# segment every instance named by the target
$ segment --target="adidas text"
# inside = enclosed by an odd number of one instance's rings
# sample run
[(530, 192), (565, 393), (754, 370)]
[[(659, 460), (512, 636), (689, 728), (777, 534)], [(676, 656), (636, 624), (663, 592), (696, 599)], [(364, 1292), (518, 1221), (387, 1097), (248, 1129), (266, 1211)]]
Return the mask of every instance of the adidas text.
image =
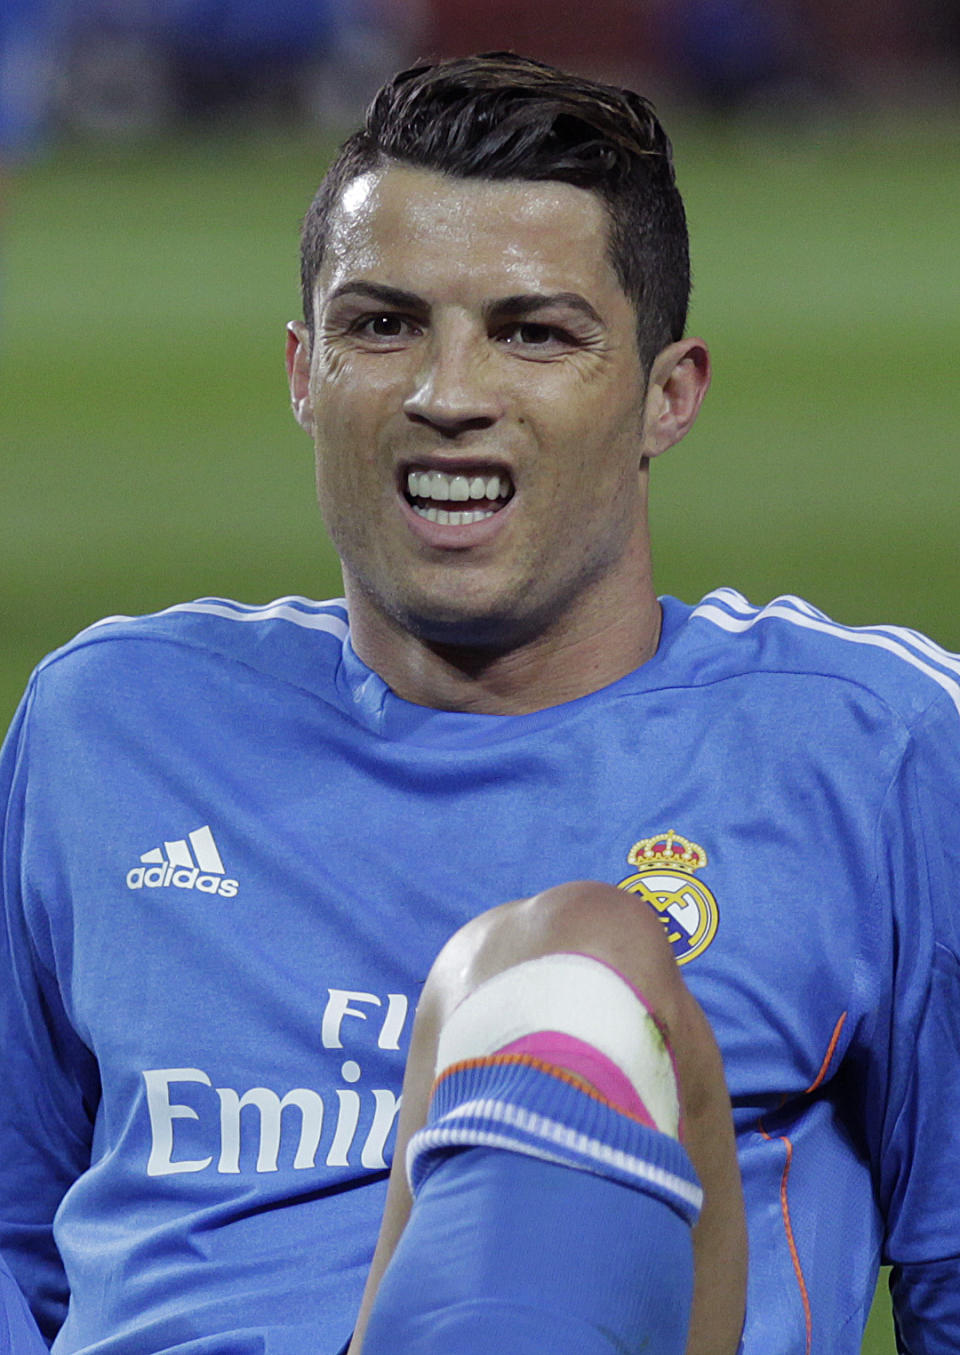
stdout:
[(176, 866), (169, 862), (162, 865), (136, 867), (127, 872), (126, 885), (130, 890), (144, 888), (152, 889), (170, 886), (183, 889), (196, 889), (202, 892), (229, 898), (237, 896), (239, 881), (218, 875), (201, 873), (198, 867)]
[(236, 896), (240, 883), (234, 878), (227, 878), (223, 861), (209, 825), (203, 825), (187, 834), (185, 838), (164, 841), (162, 847), (155, 847), (139, 856), (141, 864), (127, 872), (126, 883), (129, 889), (173, 887), (183, 889), (196, 889), (204, 893), (230, 897)]

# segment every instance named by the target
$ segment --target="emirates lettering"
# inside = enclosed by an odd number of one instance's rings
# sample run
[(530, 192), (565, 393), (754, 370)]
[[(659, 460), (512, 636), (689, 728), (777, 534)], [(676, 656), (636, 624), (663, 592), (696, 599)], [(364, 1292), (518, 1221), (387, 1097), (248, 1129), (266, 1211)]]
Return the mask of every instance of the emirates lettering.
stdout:
[[(346, 1056), (340, 1067), (340, 1078), (349, 1085), (321, 1093), (314, 1088), (295, 1087), (282, 1093), (260, 1085), (241, 1091), (228, 1086), (216, 1086), (208, 1073), (197, 1067), (156, 1068), (143, 1071), (151, 1135), (147, 1175), (163, 1176), (212, 1170), (225, 1175), (238, 1174), (256, 1153), (254, 1170), (259, 1173), (278, 1171), (281, 1159), (297, 1170), (358, 1165), (370, 1169), (386, 1168), (385, 1151), (399, 1111), (400, 1097), (388, 1088), (360, 1089), (362, 1070), (357, 1060)], [(340, 1050), (362, 1038), (382, 1050), (398, 1050), (410, 1005), (406, 994), (388, 994), (383, 998), (365, 991), (329, 988), (320, 1026), (321, 1044), (327, 1050)], [(191, 1155), (184, 1142), (188, 1140), (195, 1154), (201, 1143), (203, 1156)]]
[[(164, 1176), (213, 1170), (221, 1174), (239, 1174), (245, 1135), (253, 1135), (256, 1146), (255, 1172), (277, 1172), (285, 1135), (297, 1142), (291, 1165), (297, 1170), (315, 1169), (320, 1163), (333, 1167), (357, 1165), (372, 1169), (386, 1168), (384, 1153), (401, 1101), (390, 1089), (375, 1089), (363, 1095), (349, 1087), (324, 1096), (312, 1088), (293, 1088), (282, 1096), (268, 1087), (254, 1087), (242, 1093), (230, 1087), (216, 1087), (207, 1073), (195, 1067), (149, 1069), (143, 1072), (151, 1131), (151, 1148), (147, 1165), (147, 1176)], [(177, 1145), (175, 1127), (178, 1121), (199, 1121), (209, 1142), (210, 1153), (201, 1157), (184, 1156)], [(363, 1099), (372, 1098), (373, 1119), (359, 1143), (356, 1139)], [(348, 1059), (340, 1070), (344, 1080), (353, 1081), (360, 1077), (359, 1065)], [(209, 1106), (200, 1110), (180, 1099), (192, 1083), (196, 1104), (209, 1100)], [(197, 1086), (209, 1089), (210, 1097), (196, 1095)]]

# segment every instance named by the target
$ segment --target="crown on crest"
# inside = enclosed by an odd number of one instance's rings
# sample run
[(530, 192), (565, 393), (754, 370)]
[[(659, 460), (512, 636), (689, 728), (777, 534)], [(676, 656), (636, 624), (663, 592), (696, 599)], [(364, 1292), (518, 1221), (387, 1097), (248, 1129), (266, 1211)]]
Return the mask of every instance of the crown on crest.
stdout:
[(702, 847), (671, 830), (636, 842), (630, 850), (627, 858), (630, 863), (642, 868), (652, 866), (670, 866), (692, 873), (707, 864), (707, 854)]

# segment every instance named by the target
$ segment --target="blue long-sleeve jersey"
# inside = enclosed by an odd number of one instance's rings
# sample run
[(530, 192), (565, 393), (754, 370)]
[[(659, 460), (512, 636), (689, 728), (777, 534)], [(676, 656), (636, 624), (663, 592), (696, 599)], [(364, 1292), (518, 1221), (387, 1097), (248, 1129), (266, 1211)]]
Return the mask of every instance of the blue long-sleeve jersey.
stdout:
[(724, 589), (692, 608), (665, 598), (663, 638), (655, 658), (619, 681), (577, 701), (516, 718), (440, 712), (402, 702), (352, 652), (344, 606), (288, 598), (263, 609), (208, 599), (143, 619), (102, 622), (50, 657), (36, 673), (4, 751), (2, 1010), (5, 1075), (0, 1107), (0, 1247), (59, 1355), (170, 1352), (192, 1355), (313, 1355), (337, 1350), (351, 1329), (378, 1227), (413, 1007), (434, 955), (454, 929), (485, 908), (575, 878), (620, 884), (625, 907), (654, 906), (725, 1054), (747, 1203), (751, 1250), (745, 1355), (856, 1353), (880, 1262), (891, 1262), (903, 1350), (930, 1355), (960, 1350), (960, 662), (912, 631), (839, 627), (796, 598), (758, 610)]

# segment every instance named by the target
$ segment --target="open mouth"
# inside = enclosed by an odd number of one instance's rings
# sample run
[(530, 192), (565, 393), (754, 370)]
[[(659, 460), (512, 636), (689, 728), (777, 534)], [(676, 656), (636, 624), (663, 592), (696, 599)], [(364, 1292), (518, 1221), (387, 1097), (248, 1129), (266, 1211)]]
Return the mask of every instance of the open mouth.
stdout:
[(406, 475), (406, 496), (415, 513), (432, 522), (453, 525), (461, 525), (480, 521), (493, 515), (504, 507), (515, 492), (510, 477), (503, 472), (453, 473), (431, 469), (410, 469)]

